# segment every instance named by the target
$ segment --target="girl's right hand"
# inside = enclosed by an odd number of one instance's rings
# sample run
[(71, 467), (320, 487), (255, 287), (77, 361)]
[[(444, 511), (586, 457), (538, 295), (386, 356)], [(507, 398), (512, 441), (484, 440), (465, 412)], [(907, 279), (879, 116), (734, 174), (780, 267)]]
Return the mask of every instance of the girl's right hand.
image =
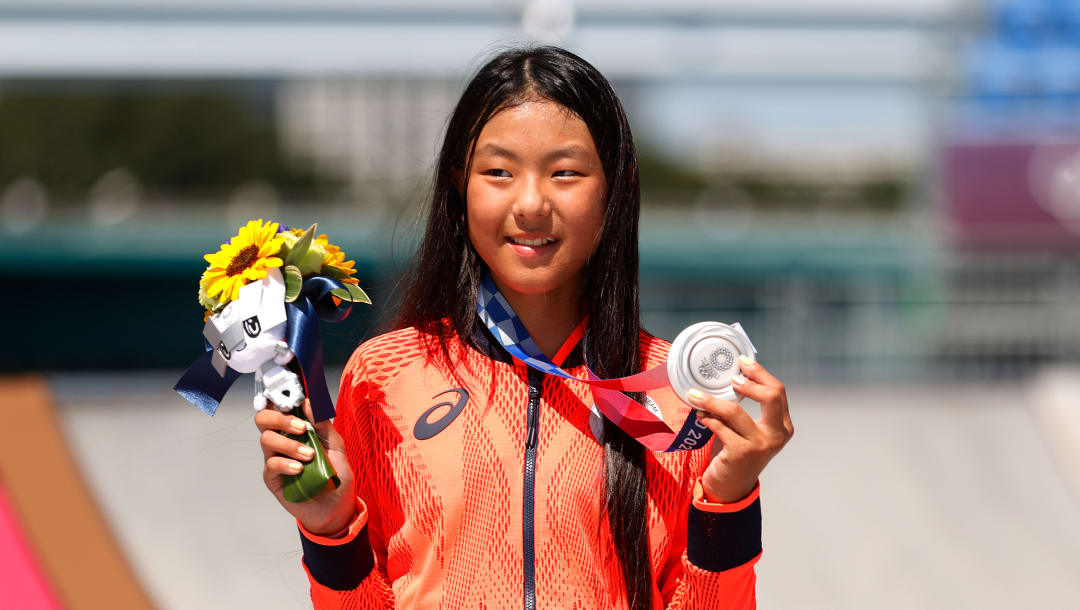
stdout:
[[(282, 432), (297, 434), (306, 431), (305, 423), (302, 419), (268, 408), (255, 413), (255, 422), (261, 433), (261, 445), (265, 461), (263, 475), (264, 483), (281, 505), (303, 525), (312, 535), (331, 536), (347, 528), (356, 515), (356, 506), (353, 494), (353, 475), (345, 454), (343, 440), (329, 420), (314, 425), (317, 435), (323, 442), (326, 453), (340, 480), (338, 488), (326, 492), (314, 499), (298, 503), (289, 502), (283, 498), (282, 474), (299, 474), (306, 463), (311, 461), (313, 455), (305, 455), (310, 449), (303, 444), (287, 437)], [(306, 417), (312, 419), (310, 403), (306, 399), (303, 407)]]

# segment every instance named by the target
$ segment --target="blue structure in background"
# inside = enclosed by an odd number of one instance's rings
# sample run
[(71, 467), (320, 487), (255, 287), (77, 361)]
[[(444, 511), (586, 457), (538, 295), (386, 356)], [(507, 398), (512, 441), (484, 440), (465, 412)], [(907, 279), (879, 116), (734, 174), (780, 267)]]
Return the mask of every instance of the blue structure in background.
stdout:
[(967, 90), (961, 93), (960, 104), (961, 124), (968, 130), (998, 134), (1043, 132), (1080, 131), (1080, 0), (994, 0), (987, 6), (987, 29), (967, 48), (960, 81), (967, 83)]

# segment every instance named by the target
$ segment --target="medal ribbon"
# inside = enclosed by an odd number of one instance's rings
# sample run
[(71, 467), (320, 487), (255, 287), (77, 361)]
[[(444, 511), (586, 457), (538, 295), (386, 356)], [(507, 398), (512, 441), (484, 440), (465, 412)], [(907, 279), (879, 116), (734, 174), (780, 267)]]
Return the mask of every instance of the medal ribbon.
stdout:
[[(670, 386), (666, 365), (660, 365), (639, 373), (625, 377), (602, 380), (586, 365), (589, 379), (581, 379), (568, 373), (547, 358), (535, 343), (507, 301), (495, 285), (489, 274), (485, 274), (478, 291), (477, 313), (492, 334), (509, 353), (528, 366), (554, 376), (589, 384), (596, 405), (608, 419), (653, 452), (667, 452), (693, 449), (703, 446), (713, 433), (697, 420), (695, 409), (687, 407), (688, 412), (678, 431), (674, 430), (658, 415), (622, 392), (640, 392)], [(570, 349), (583, 335), (586, 321), (582, 321), (562, 349)]]

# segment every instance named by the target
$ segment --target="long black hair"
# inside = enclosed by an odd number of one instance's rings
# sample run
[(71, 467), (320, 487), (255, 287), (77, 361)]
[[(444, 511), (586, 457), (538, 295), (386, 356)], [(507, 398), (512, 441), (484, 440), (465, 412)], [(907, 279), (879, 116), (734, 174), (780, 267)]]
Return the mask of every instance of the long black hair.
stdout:
[[(498, 112), (531, 99), (543, 99), (558, 103), (580, 117), (588, 127), (603, 166), (607, 184), (603, 231), (595, 252), (586, 265), (583, 310), (590, 318), (582, 344), (586, 361), (601, 376), (617, 378), (640, 370), (639, 335), (641, 331), (638, 283), (638, 229), (640, 210), (640, 190), (636, 153), (627, 117), (611, 85), (594, 67), (576, 55), (560, 48), (545, 46), (503, 51), (484, 65), (468, 84), (450, 118), (435, 173), (431, 206), (426, 227), (405, 292), (396, 328), (416, 327), (429, 338), (428, 351), (449, 361), (451, 336), (470, 337), (476, 322), (475, 294), (485, 266), (469, 240), (464, 197), (474, 146), (486, 122)], [(609, 421), (604, 421), (605, 491), (608, 520), (631, 609), (651, 607), (651, 577), (646, 512), (645, 448)]]

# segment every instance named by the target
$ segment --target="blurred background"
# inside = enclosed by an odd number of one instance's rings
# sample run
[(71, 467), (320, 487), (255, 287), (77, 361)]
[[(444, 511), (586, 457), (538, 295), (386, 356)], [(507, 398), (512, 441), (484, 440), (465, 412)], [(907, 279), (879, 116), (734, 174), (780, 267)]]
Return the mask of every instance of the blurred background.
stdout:
[(760, 349), (760, 359), (788, 385), (797, 436), (763, 476), (765, 555), (757, 570), (761, 608), (1076, 608), (1080, 590), (1080, 0), (528, 0), (214, 0), (0, 0), (0, 280), (11, 348), (0, 354), (0, 404), (7, 422), (34, 415), (37, 428), (0, 451), (0, 547), (25, 570), (6, 571), (3, 589), (46, 607), (299, 608), (309, 604), (294, 526), (261, 485), (261, 456), (247, 396), (236, 390), (211, 420), (172, 393), (171, 386), (202, 348), (202, 310), (194, 299), (203, 259), (249, 218), (272, 218), (297, 227), (315, 221), (352, 257), (375, 304), (324, 330), (332, 385), (351, 349), (389, 324), (397, 279), (410, 258), (445, 120), (469, 76), (494, 52), (523, 41), (556, 42), (582, 55), (613, 81), (631, 118), (642, 166), (643, 208), (641, 276), (646, 327), (669, 340), (696, 320), (740, 321)]

